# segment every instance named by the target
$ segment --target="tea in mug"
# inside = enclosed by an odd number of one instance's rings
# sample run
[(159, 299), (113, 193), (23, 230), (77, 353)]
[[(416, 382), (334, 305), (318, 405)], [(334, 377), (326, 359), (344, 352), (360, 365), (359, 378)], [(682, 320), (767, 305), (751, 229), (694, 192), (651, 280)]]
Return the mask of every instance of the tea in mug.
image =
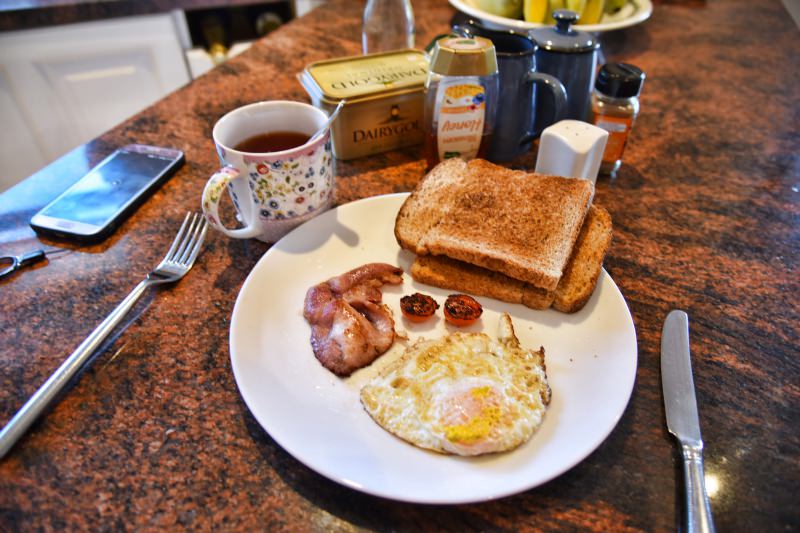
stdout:
[(292, 149), (301, 146), (310, 140), (310, 135), (304, 133), (289, 131), (277, 131), (275, 132), (263, 133), (248, 138), (235, 145), (234, 149), (241, 152), (256, 153), (270, 153)]

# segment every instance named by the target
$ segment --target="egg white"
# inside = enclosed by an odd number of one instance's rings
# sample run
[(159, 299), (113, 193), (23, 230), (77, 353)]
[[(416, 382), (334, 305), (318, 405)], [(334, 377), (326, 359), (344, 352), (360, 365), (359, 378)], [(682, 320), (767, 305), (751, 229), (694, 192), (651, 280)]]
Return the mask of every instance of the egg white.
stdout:
[(404, 440), (420, 447), (444, 453), (463, 455), (477, 455), (510, 450), (527, 441), (541, 424), (550, 400), (550, 389), (547, 381), (543, 349), (535, 351), (523, 349), (514, 333), (510, 317), (504, 313), (500, 318), (497, 340), (485, 334), (456, 332), (440, 339), (418, 341), (381, 373), (361, 389), (360, 398), (365, 409), (380, 426)]

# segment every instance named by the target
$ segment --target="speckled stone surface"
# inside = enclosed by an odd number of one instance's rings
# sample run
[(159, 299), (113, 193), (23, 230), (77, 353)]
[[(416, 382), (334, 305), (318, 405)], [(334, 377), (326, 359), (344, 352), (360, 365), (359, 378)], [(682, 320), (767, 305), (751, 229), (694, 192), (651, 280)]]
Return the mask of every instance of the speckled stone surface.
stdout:
[[(800, 239), (800, 75), (799, 32), (779, 1), (713, 1), (659, 4), (647, 23), (602, 36), (606, 57), (635, 63), (647, 73), (641, 111), (617, 178), (599, 180), (596, 200), (613, 214), (615, 237), (605, 265), (628, 302), (638, 335), (638, 371), (630, 404), (613, 432), (588, 458), (555, 480), (519, 495), (475, 505), (431, 506), (396, 503), (347, 489), (308, 469), (277, 445), (252, 417), (237, 391), (229, 360), (228, 329), (235, 298), (248, 273), (268, 247), (260, 242), (232, 240), (211, 232), (196, 268), (174, 288), (150, 294), (64, 397), (0, 463), (0, 530), (285, 530), (289, 531), (418, 530), (673, 531), (680, 522), (681, 470), (675, 444), (665, 428), (659, 369), (660, 326), (669, 310), (680, 307), (690, 314), (694, 371), (715, 520), (719, 531), (794, 531), (800, 523), (800, 430), (799, 285)], [(264, 99), (308, 100), (295, 75), (310, 61), (358, 53), (362, 2), (335, 1), (277, 30), (248, 51), (67, 156), (0, 196), (0, 253), (20, 253), (43, 245), (71, 250), (0, 281), (0, 421), (5, 421), (161, 257), (185, 211), (198, 209), (203, 184), (218, 163), (209, 134), (216, 119), (236, 106)], [(30, 215), (118, 145), (132, 142), (177, 146), (185, 151), (188, 163), (103, 244), (85, 247), (38, 240), (27, 224)], [(338, 164), (337, 203), (412, 188), (425, 172), (419, 148), (408, 149)], [(453, 11), (444, 0), (414, 0), (420, 44), (445, 30)], [(531, 168), (536, 157), (532, 152), (513, 164)]]

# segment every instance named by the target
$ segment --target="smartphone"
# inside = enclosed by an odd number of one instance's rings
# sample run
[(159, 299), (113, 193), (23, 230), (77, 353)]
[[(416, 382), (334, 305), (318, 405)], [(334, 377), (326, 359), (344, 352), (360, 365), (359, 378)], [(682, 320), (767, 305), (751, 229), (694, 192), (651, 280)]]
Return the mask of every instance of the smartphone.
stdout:
[(185, 160), (181, 150), (134, 144), (119, 148), (32, 217), (30, 224), (34, 230), (48, 236), (76, 240), (80, 242), (97, 242), (107, 237), (162, 183), (179, 169)]

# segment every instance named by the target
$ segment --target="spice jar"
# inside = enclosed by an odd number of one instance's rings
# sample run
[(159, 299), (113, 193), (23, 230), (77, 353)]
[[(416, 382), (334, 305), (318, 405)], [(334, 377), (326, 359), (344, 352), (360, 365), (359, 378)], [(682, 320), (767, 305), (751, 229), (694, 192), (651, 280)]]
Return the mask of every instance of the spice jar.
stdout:
[(480, 37), (450, 37), (441, 38), (435, 42), (431, 57), (429, 71), (425, 86), (425, 155), (430, 168), (442, 160), (453, 157), (468, 159), (484, 157), (491, 144), (491, 137), (494, 128), (499, 87), (499, 78), (495, 48), (490, 40)]
[(601, 173), (614, 175), (621, 165), (624, 149), (635, 119), (639, 112), (639, 96), (645, 76), (640, 69), (632, 65), (624, 63), (610, 63), (602, 66), (597, 77), (592, 98), (593, 124), (606, 130), (609, 134), (600, 169)]

